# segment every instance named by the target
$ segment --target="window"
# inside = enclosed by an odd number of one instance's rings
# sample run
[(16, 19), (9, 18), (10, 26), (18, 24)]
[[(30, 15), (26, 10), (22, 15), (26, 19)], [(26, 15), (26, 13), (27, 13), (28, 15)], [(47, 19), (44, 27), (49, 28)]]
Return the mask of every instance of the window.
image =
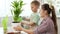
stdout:
[[(11, 14), (11, 2), (14, 0), (0, 0), (0, 17), (3, 17), (7, 15), (9, 16), (13, 16)], [(40, 5), (44, 3), (49, 3), (54, 2), (52, 4), (55, 6), (56, 12), (57, 17), (60, 17), (60, 0), (37, 0), (41, 2), (41, 4)], [(26, 5), (23, 6), (24, 11), (21, 13), (21, 16), (30, 16), (31, 12), (32, 13), (30, 8), (30, 4), (32, 0), (23, 0)]]
[[(14, 0), (0, 0), (0, 17), (3, 17), (7, 15), (10, 16), (12, 16), (11, 11), (11, 2)], [(22, 11), (21, 16), (30, 16), (31, 13), (30, 4), (32, 0), (23, 0), (25, 4), (23, 7), (23, 13)]]

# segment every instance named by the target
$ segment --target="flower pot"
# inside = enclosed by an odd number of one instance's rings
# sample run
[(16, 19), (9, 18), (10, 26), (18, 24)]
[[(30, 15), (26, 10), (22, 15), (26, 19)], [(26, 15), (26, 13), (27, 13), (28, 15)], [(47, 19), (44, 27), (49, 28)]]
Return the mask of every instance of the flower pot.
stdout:
[(21, 25), (21, 23), (11, 23), (12, 27), (22, 26)]
[[(14, 27), (21, 26), (21, 23), (12, 23), (14, 22), (11, 23), (12, 29), (12, 30), (16, 32), (16, 31), (14, 28)], [(17, 32), (21, 32), (19, 31), (17, 31)]]

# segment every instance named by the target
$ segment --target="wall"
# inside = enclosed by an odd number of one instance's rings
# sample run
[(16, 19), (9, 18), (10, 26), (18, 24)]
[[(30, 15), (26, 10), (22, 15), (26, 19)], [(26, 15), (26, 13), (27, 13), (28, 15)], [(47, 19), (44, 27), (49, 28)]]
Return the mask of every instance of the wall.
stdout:
[(57, 19), (58, 29), (58, 34), (60, 34), (60, 18)]

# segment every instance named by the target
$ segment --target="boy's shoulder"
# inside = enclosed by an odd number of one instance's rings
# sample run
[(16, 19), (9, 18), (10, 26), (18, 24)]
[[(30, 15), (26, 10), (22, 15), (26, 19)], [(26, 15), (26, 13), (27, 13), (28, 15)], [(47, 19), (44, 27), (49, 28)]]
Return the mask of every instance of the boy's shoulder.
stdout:
[(39, 16), (40, 18), (39, 13), (33, 13), (32, 12), (31, 17), (39, 18)]
[(33, 13), (30, 15), (38, 15), (39, 17), (39, 13)]

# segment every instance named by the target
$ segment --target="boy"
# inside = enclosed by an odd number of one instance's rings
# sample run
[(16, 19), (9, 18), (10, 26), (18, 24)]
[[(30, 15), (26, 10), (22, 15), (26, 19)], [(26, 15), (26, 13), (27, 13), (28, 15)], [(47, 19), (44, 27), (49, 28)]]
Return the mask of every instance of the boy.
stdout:
[(38, 22), (40, 18), (39, 19), (39, 14), (37, 12), (40, 5), (41, 4), (37, 1), (32, 1), (31, 4), (31, 9), (33, 13), (31, 14), (30, 19), (26, 19), (31, 21), (27, 22), (29, 21), (22, 21), (22, 24), (26, 24), (30, 26), (34, 26), (38, 25)]

